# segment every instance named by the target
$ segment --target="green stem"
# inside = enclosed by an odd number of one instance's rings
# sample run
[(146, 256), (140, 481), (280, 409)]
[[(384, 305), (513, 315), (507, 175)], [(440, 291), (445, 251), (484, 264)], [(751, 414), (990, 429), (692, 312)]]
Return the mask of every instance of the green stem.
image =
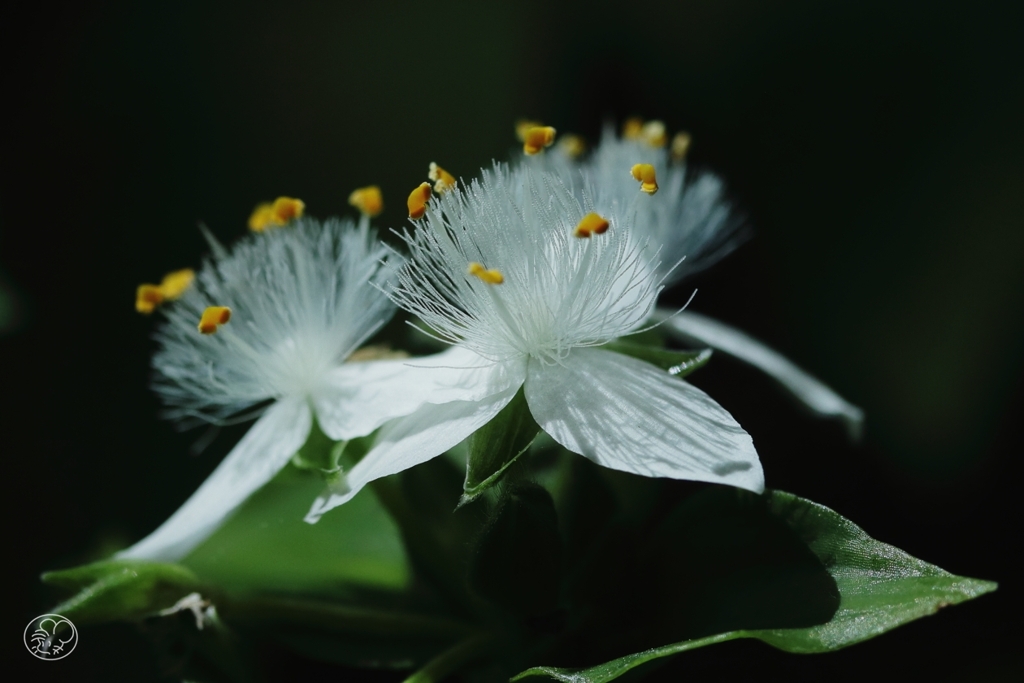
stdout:
[(437, 683), (456, 671), (465, 664), (483, 656), (494, 646), (495, 638), (490, 634), (483, 634), (463, 641), (437, 656), (405, 680), (403, 683)]

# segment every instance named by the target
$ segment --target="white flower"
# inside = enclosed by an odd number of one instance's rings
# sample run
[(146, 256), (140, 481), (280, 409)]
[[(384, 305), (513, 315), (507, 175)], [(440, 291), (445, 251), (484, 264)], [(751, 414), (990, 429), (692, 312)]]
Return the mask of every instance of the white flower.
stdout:
[[(603, 130), (600, 143), (580, 166), (587, 192), (591, 195), (598, 211), (611, 206), (633, 207), (635, 236), (640, 240), (647, 239), (650, 250), (660, 250), (662, 270), (667, 286), (707, 268), (732, 251), (743, 240), (738, 231), (742, 224), (724, 196), (724, 186), (720, 178), (709, 172), (688, 173), (684, 157), (673, 161), (667, 145), (653, 145), (642, 136), (633, 139), (619, 138), (608, 124)], [(629, 171), (637, 163), (652, 164), (656, 173), (658, 188), (656, 195), (643, 197)]]
[[(162, 560), (178, 560), (210, 535), (236, 507), (283, 468), (308, 437), (315, 413), (318, 425), (331, 439), (340, 440), (366, 435), (390, 418), (418, 408), (422, 395), (391, 402), (382, 398), (381, 387), (400, 387), (404, 361), (344, 362), (347, 357), (390, 318), (395, 308), (378, 287), (394, 268), (380, 260), (389, 252), (373, 238), (365, 218), (358, 228), (351, 221), (300, 219), (290, 225), (243, 238), (230, 255), (212, 239), (213, 255), (181, 298), (165, 308), (167, 319), (155, 335), (160, 347), (153, 361), (156, 372), (154, 388), (168, 407), (168, 417), (219, 424), (262, 413), (250, 430), (189, 500), (152, 534), (119, 555), (123, 557)], [(200, 334), (196, 324), (211, 305), (230, 309), (230, 319), (213, 334)]]
[[(444, 362), (422, 372), (451, 393), (446, 401), (436, 400), (412, 414), (384, 425), (371, 451), (347, 474), (344, 485), (318, 499), (307, 517), (307, 522), (349, 499), (369, 481), (407, 469), (450, 449), (499, 413), (521, 387), (535, 421), (560, 444), (607, 467), (644, 475), (725, 483), (761, 492), (763, 472), (750, 437), (721, 406), (695, 387), (651, 365), (598, 347), (638, 329), (650, 315), (660, 287), (656, 264), (630, 236), (631, 214), (613, 207), (606, 216), (587, 217), (594, 207), (580, 201), (558, 176), (526, 165), (512, 170), (500, 165), (469, 185), (432, 200), (415, 231), (403, 235), (411, 253), (389, 293), (398, 305), (419, 317), (436, 337), (454, 345)], [(598, 227), (590, 237), (578, 237), (580, 224)]]
[[(742, 242), (741, 223), (726, 200), (722, 180), (710, 173), (688, 173), (685, 158), (688, 135), (682, 149), (676, 148), (675, 160), (662, 127), (660, 139), (654, 141), (638, 127), (633, 135), (620, 137), (609, 124), (604, 128), (600, 143), (589, 156), (580, 161), (555, 151), (542, 162), (571, 180), (577, 195), (591, 196), (598, 211), (619, 207), (633, 212), (633, 233), (640, 242), (646, 240), (649, 251), (660, 250), (661, 264), (659, 271), (670, 285), (711, 266)], [(753, 365), (770, 376), (816, 414), (843, 419), (852, 437), (857, 438), (862, 428), (863, 412), (827, 386), (772, 349), (738, 329), (689, 310), (674, 313), (665, 309), (657, 309), (654, 321), (664, 322), (663, 329), (684, 343), (706, 345)], [(657, 177), (658, 191), (654, 196), (643, 196), (628, 171), (637, 163), (652, 164)], [(650, 122), (646, 125), (657, 129), (661, 123)]]

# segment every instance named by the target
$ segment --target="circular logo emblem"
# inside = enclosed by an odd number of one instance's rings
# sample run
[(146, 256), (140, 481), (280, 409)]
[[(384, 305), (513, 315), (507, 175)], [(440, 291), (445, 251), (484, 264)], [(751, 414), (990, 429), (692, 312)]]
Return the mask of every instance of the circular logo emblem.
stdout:
[(54, 614), (45, 614), (37, 617), (28, 623), (24, 633), (24, 643), (31, 654), (42, 660), (59, 660), (70, 654), (76, 646), (78, 638), (77, 630), (70, 620), (60, 615)]

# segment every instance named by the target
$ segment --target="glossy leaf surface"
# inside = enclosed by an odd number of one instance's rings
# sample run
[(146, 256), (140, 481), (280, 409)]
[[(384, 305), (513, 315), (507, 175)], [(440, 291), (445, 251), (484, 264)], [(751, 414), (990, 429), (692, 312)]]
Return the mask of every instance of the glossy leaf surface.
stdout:
[[(945, 607), (977, 597), (996, 588), (995, 583), (956, 576), (869, 536), (859, 527), (828, 508), (786, 493), (775, 491), (762, 496), (771, 515), (786, 525), (809, 549), (828, 572), (838, 590), (838, 604), (833, 614), (821, 623), (789, 628), (751, 628), (731, 629), (631, 654), (588, 668), (534, 667), (523, 672), (513, 680), (542, 675), (556, 680), (577, 683), (603, 683), (614, 679), (634, 668), (652, 660), (704, 646), (739, 638), (756, 638), (782, 650), (797, 653), (815, 653), (836, 650), (868, 639)], [(792, 617), (790, 606), (775, 613), (778, 625)], [(731, 595), (742, 596), (733, 585)], [(786, 584), (784, 571), (779, 577)]]

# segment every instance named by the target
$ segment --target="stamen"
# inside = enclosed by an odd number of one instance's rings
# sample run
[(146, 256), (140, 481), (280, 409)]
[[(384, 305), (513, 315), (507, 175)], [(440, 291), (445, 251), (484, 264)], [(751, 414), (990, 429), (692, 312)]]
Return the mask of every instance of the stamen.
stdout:
[(256, 207), (250, 217), (248, 223), (250, 230), (256, 232), (261, 232), (272, 225), (273, 218), (272, 205), (269, 203), (259, 203)]
[(673, 161), (680, 162), (684, 160), (691, 144), (691, 137), (689, 133), (681, 131), (674, 136), (671, 146), (671, 156)]
[(407, 200), (407, 204), (410, 218), (415, 220), (420, 218), (425, 214), (427, 203), (431, 196), (431, 188), (429, 183), (424, 182), (412, 191)]
[(505, 281), (502, 273), (496, 269), (487, 269), (481, 264), (477, 262), (471, 262), (467, 270), (468, 274), (473, 275), (488, 284), (495, 285), (501, 284)]
[(205, 309), (201, 317), (198, 327), (199, 332), (203, 334), (212, 334), (218, 331), (219, 327), (227, 323), (231, 317), (231, 308), (223, 306), (210, 306)]
[(577, 158), (583, 154), (586, 150), (586, 143), (582, 137), (574, 134), (569, 134), (561, 137), (557, 146), (562, 152), (571, 158)]
[(278, 198), (272, 203), (262, 203), (257, 206), (251, 215), (248, 224), (251, 231), (261, 232), (269, 228), (286, 225), (290, 220), (301, 217), (304, 212), (305, 204), (301, 200), (283, 196)]
[(275, 219), (279, 221), (279, 225), (283, 225), (294, 219), (301, 218), (304, 212), (305, 205), (302, 200), (282, 196), (276, 199), (272, 205), (272, 209)]
[(139, 313), (150, 314), (164, 301), (164, 296), (160, 286), (152, 284), (142, 284), (137, 288), (136, 305), (136, 309)]
[(631, 169), (631, 173), (635, 180), (641, 182), (641, 190), (647, 194), (652, 195), (658, 191), (658, 186), (656, 180), (656, 174), (654, 166), (650, 164), (641, 163), (633, 165)]
[(165, 301), (177, 299), (188, 289), (194, 279), (194, 271), (187, 268), (169, 273), (163, 279), (160, 285), (148, 283), (140, 285), (137, 289), (136, 298), (136, 311), (145, 314), (150, 314)]
[(191, 285), (195, 276), (194, 272), (191, 268), (186, 268), (166, 274), (161, 282), (160, 289), (165, 300), (174, 300), (180, 297)]
[(591, 212), (584, 216), (577, 225), (573, 233), (575, 237), (582, 238), (589, 238), (595, 234), (602, 234), (609, 229), (609, 222), (597, 213)]
[(435, 182), (433, 190), (439, 194), (443, 193), (454, 188), (457, 184), (456, 178), (435, 163), (431, 162), (429, 168), (428, 178)]
[(515, 122), (515, 129), (517, 138), (521, 143), (526, 141), (527, 132), (532, 128), (542, 126), (542, 123), (538, 121), (527, 119), (520, 119)]
[(365, 216), (374, 217), (380, 214), (383, 209), (382, 193), (379, 187), (375, 185), (365, 187), (356, 189), (350, 195), (348, 199), (348, 203), (359, 210)]
[(657, 120), (653, 120), (644, 124), (640, 131), (639, 137), (645, 142), (653, 147), (661, 147), (665, 146), (668, 140), (665, 126), (663, 122)]
[(624, 121), (622, 129), (622, 138), (632, 140), (640, 139), (644, 126), (644, 122), (642, 118), (638, 117), (631, 117)]
[(524, 153), (528, 155), (534, 155), (540, 152), (545, 148), (551, 146), (554, 142), (556, 131), (553, 127), (547, 126), (538, 126), (527, 129), (524, 140)]

